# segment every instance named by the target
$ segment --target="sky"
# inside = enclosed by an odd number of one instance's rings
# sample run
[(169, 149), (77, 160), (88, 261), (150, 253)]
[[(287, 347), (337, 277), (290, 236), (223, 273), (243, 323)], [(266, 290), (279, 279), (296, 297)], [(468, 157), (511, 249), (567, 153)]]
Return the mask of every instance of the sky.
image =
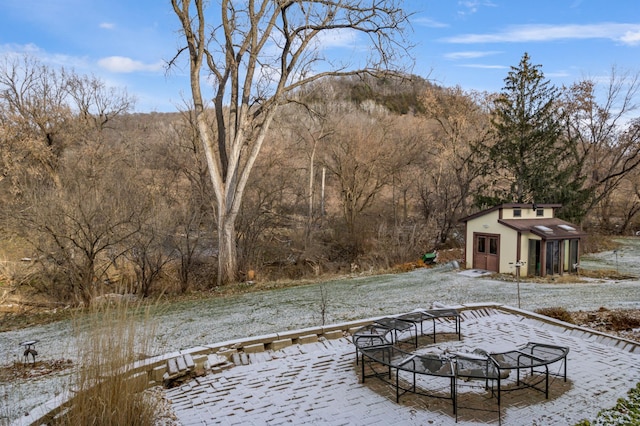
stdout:
[[(412, 14), (408, 37), (412, 45), (413, 73), (443, 86), (459, 86), (466, 90), (497, 92), (501, 90), (511, 66), (517, 66), (526, 51), (533, 65), (541, 65), (544, 76), (556, 86), (569, 85), (586, 78), (606, 82), (612, 71), (638, 73), (640, 69), (640, 5), (637, 0), (464, 0), (406, 0), (403, 7)], [(168, 0), (0, 0), (0, 58), (25, 53), (52, 67), (64, 67), (80, 74), (93, 75), (109, 86), (123, 88), (136, 99), (136, 112), (174, 112), (189, 96), (188, 70), (180, 67), (167, 71), (165, 64), (173, 58), (181, 44), (178, 21)], [(357, 56), (366, 42), (364, 37), (338, 37), (323, 45), (332, 55)]]

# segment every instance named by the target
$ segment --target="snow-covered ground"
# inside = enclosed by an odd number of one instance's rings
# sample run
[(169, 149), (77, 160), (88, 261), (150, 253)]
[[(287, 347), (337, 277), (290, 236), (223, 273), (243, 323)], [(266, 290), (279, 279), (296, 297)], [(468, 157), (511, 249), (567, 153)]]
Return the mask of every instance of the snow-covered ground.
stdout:
[[(221, 298), (177, 303), (158, 308), (153, 317), (155, 330), (154, 347), (149, 356), (227, 340), (319, 325), (322, 321), (323, 291), (325, 292), (325, 324), (334, 323), (409, 311), (421, 307), (429, 307), (435, 301), (445, 304), (456, 304), (494, 302), (518, 307), (518, 287), (516, 283), (464, 276), (445, 264), (431, 269), (420, 269), (408, 273), (377, 276), (357, 276), (315, 284)], [(520, 307), (528, 311), (544, 307), (563, 307), (569, 310), (588, 310), (601, 308), (640, 308), (640, 281), (634, 279), (621, 281), (593, 281), (588, 283), (562, 284), (520, 283)], [(70, 321), (62, 321), (57, 323), (0, 333), (0, 364), (8, 364), (18, 359), (23, 349), (18, 344), (26, 340), (38, 339), (39, 360), (76, 359), (74, 335)], [(67, 385), (68, 377), (62, 373), (29, 380), (17, 380), (12, 383), (0, 384), (0, 425), (7, 413), (12, 417), (23, 415), (38, 405), (53, 398)], [(615, 252), (604, 252), (581, 259), (582, 269), (614, 269), (640, 277), (640, 239), (626, 239), (624, 247)]]

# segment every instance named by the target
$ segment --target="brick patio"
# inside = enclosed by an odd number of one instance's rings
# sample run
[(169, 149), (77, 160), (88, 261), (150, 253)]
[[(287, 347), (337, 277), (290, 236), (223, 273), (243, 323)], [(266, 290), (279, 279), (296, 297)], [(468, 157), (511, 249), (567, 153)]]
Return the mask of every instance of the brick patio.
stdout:
[[(326, 425), (391, 425), (455, 424), (451, 401), (410, 394), (403, 395), (399, 403), (395, 403), (395, 389), (374, 377), (361, 384), (360, 369), (355, 362), (354, 348), (348, 336), (334, 339), (321, 338), (316, 342), (286, 346), (278, 350), (250, 353), (237, 365), (202, 376), (164, 392), (178, 420), (183, 426), (216, 424), (235, 425), (321, 424)], [(421, 342), (421, 351), (436, 353), (455, 351), (469, 351), (478, 348), (496, 352), (511, 349), (532, 340), (569, 347), (567, 382), (555, 377), (550, 380), (550, 393), (548, 401), (542, 393), (529, 389), (503, 393), (501, 416), (499, 420), (495, 398), (491, 399), (480, 383), (460, 382), (458, 388), (459, 406), (463, 407), (458, 412), (458, 424), (498, 424), (500, 419), (503, 425), (571, 425), (583, 419), (593, 419), (600, 409), (613, 406), (639, 379), (640, 345), (555, 321), (527, 312), (511, 308), (466, 307), (462, 314), (462, 340), (458, 341), (452, 333), (438, 336), (438, 343)], [(559, 364), (549, 369), (558, 373)]]

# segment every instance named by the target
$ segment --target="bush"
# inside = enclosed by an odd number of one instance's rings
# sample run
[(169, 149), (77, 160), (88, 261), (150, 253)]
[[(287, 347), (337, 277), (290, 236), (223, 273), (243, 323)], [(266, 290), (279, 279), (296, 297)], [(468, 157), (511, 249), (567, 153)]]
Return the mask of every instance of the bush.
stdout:
[(542, 308), (535, 311), (536, 313), (550, 317), (556, 319), (569, 323), (574, 323), (571, 314), (565, 308), (559, 307), (552, 307), (550, 308)]
[(583, 420), (575, 425), (578, 426), (597, 426), (620, 425), (636, 425), (640, 424), (640, 382), (635, 387), (629, 390), (627, 398), (620, 398), (615, 407), (600, 411), (594, 421)]
[(610, 320), (612, 328), (617, 331), (626, 330), (630, 330), (635, 328), (640, 327), (640, 317), (635, 317), (628, 312), (614, 311), (610, 315)]
[(603, 235), (595, 233), (591, 233), (581, 242), (582, 249), (584, 254), (591, 253), (596, 253), (606, 251), (614, 250), (620, 247), (621, 244), (608, 235)]

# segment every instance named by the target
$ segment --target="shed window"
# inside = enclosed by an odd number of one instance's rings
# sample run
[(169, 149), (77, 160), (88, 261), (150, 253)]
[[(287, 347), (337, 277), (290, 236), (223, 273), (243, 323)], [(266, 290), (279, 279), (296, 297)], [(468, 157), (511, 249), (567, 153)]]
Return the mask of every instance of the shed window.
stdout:
[(489, 253), (495, 255), (497, 255), (498, 251), (498, 243), (497, 238), (489, 238)]
[(539, 208), (539, 209), (536, 210), (536, 216), (539, 217), (543, 217), (544, 215), (544, 209)]
[(553, 234), (553, 230), (550, 228), (546, 226), (542, 225), (535, 225), (534, 227), (539, 230), (548, 234)]
[(513, 210), (513, 216), (516, 217), (520, 217), (522, 216), (521, 209), (519, 208), (517, 208)]

